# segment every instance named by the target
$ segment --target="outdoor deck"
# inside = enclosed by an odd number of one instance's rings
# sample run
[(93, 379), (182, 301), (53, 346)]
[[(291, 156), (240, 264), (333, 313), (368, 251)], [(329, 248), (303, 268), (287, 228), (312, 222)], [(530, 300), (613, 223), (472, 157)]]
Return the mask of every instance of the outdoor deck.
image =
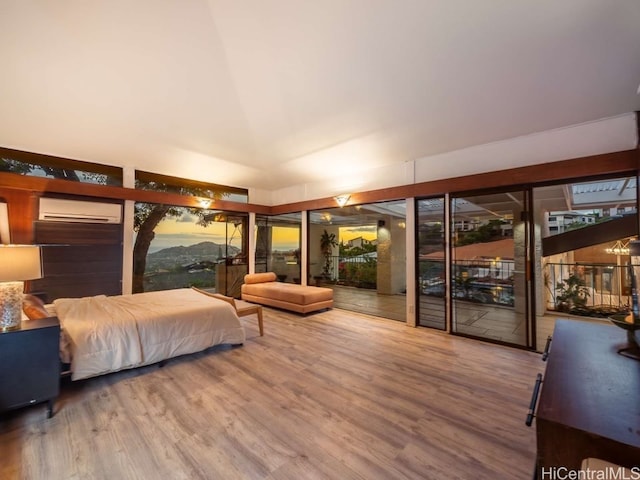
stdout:
[[(457, 301), (456, 306), (456, 332), (524, 346), (526, 342), (525, 322), (515, 316), (513, 308), (503, 306)], [(402, 322), (406, 321), (406, 295), (389, 295), (379, 294), (374, 290), (334, 285), (334, 307), (377, 316)], [(547, 337), (551, 335), (557, 318), (567, 318), (578, 321), (609, 323), (603, 319), (569, 316), (550, 312), (542, 316), (536, 317), (537, 350), (543, 351)], [(438, 319), (431, 322), (423, 320), (420, 325), (440, 329), (444, 327), (443, 320), (444, 304), (441, 298), (422, 295), (420, 299), (420, 311), (432, 313), (432, 318)]]

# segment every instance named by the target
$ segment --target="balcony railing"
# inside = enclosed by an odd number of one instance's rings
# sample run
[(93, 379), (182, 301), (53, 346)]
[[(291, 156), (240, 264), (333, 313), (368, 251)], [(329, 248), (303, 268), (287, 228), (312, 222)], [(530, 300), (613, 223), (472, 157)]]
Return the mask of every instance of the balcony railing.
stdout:
[(598, 264), (577, 264), (547, 263), (544, 267), (544, 275), (546, 295), (546, 306), (548, 310), (552, 310), (580, 315), (604, 317), (617, 313), (628, 311), (631, 300), (630, 295), (630, 281), (628, 267), (624, 265)]
[(337, 278), (339, 283), (346, 285), (372, 289), (377, 288), (377, 259), (372, 257), (363, 257), (334, 257), (334, 266), (337, 261)]
[[(514, 307), (514, 300), (513, 281), (514, 265), (513, 261), (477, 260), (458, 260), (453, 262), (452, 269), (452, 296), (457, 299), (465, 300), (480, 303)], [(445, 296), (445, 275), (444, 260), (419, 260), (419, 279), (420, 291), (423, 295), (440, 296)]]
[[(627, 311), (631, 302), (630, 293), (630, 282), (628, 268), (622, 265), (545, 263), (543, 270), (546, 308), (548, 310), (594, 317), (606, 317), (614, 313)], [(513, 261), (467, 260), (454, 262), (452, 268), (452, 298), (475, 302), (514, 307), (514, 265)], [(331, 258), (332, 272), (332, 280), (338, 283), (376, 289), (377, 259), (357, 257), (353, 258), (336, 256)], [(445, 268), (443, 260), (420, 260), (418, 281), (421, 294), (441, 297), (445, 295)]]

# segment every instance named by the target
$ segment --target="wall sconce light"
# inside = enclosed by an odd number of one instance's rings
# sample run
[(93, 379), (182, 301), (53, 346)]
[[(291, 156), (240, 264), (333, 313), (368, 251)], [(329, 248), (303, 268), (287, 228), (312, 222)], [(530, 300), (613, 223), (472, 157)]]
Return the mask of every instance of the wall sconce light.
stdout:
[(335, 195), (334, 199), (340, 208), (344, 207), (350, 198), (350, 194), (344, 194), (336, 196)]
[(206, 209), (210, 207), (212, 202), (212, 200), (207, 198), (202, 198), (198, 200), (201, 207)]
[(24, 280), (30, 280), (42, 277), (42, 269), (40, 247), (32, 245), (0, 245), (0, 332), (19, 328), (21, 323)]

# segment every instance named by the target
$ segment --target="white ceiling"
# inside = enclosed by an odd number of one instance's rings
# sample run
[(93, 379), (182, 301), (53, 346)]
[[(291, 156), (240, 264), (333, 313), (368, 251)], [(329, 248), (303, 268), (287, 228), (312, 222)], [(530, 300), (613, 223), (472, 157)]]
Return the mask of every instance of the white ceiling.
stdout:
[(9, 147), (245, 187), (276, 189), (395, 164), (445, 152), (640, 110), (640, 0), (257, 0), (0, 0), (0, 145)]

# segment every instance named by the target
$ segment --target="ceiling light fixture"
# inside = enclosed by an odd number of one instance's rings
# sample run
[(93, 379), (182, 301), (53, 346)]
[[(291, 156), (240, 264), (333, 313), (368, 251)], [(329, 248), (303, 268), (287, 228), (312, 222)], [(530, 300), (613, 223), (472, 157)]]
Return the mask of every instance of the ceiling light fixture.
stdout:
[(199, 203), (202, 208), (208, 208), (211, 206), (212, 200), (207, 198), (201, 198), (200, 200), (199, 198)]
[(335, 195), (334, 199), (338, 205), (341, 208), (345, 206), (350, 198), (350, 194), (344, 194), (336, 196)]
[(617, 240), (613, 246), (605, 249), (608, 254), (623, 255), (629, 255), (630, 251), (629, 245), (629, 241), (625, 241)]

